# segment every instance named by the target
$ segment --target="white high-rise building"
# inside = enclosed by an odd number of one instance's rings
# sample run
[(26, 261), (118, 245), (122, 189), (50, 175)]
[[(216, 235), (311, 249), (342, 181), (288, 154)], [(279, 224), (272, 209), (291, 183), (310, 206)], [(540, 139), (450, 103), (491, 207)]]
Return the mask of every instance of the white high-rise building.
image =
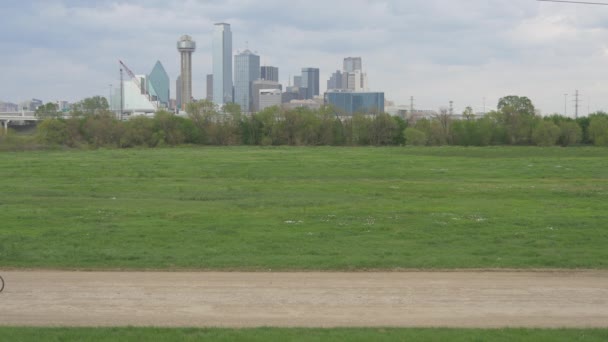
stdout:
[(214, 30), (212, 47), (213, 55), (213, 102), (217, 105), (222, 106), (233, 101), (232, 62), (232, 35), (229, 23), (217, 23)]
[(361, 70), (357, 70), (353, 72), (347, 72), (343, 73), (343, 85), (342, 83), (343, 89), (358, 92), (368, 91), (368, 87), (367, 74), (362, 72)]

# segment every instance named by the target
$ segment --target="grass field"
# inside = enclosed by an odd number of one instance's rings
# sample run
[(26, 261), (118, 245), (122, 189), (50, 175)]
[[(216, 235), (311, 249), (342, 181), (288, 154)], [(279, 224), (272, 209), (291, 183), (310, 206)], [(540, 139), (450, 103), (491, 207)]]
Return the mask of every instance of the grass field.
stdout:
[(0, 267), (127, 269), (349, 270), (411, 268), (608, 268), (608, 148), (537, 148), (527, 147), (465, 148), (263, 148), (236, 147), (0, 153)]
[(26, 328), (0, 328), (0, 339), (10, 341), (113, 341), (199, 341), (203, 340), (214, 341), (367, 341), (449, 341), (453, 342), (466, 341), (495, 341), (499, 342), (524, 341), (544, 342), (577, 341), (583, 342), (604, 341), (608, 340), (608, 330), (604, 329), (572, 330), (563, 329), (557, 330), (537, 330), (517, 329), (495, 330), (439, 329), (278, 329), (270, 328), (248, 329), (171, 329), (149, 328)]

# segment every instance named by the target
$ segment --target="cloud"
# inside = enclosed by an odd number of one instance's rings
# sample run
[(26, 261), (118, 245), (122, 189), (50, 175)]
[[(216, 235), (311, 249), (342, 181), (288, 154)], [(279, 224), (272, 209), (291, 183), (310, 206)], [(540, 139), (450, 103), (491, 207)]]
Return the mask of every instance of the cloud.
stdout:
[(109, 84), (118, 84), (118, 59), (122, 59), (137, 73), (148, 73), (158, 59), (162, 61), (174, 84), (180, 67), (175, 43), (184, 32), (193, 36), (198, 48), (194, 56), (193, 88), (195, 97), (205, 97), (205, 75), (211, 71), (211, 34), (214, 22), (224, 21), (232, 23), (234, 50), (248, 47), (261, 55), (262, 63), (279, 66), (282, 82), (287, 83), (288, 76), (298, 74), (303, 66), (321, 67), (321, 89), (331, 72), (340, 69), (344, 56), (361, 56), (372, 87), (386, 92), (386, 97), (407, 105), (411, 95), (416, 97), (417, 107), (433, 109), (454, 100), (457, 111), (468, 105), (482, 107), (484, 96), (488, 107), (493, 107), (501, 96), (511, 94), (527, 95), (545, 112), (563, 112), (563, 94), (580, 90), (590, 109), (608, 109), (608, 99), (604, 100), (608, 43), (608, 13), (605, 8), (547, 3), (524, 0), (470, 0), (464, 1), (442, 0), (342, 0), (330, 1), (229, 0), (221, 1), (135, 0), (79, 1), (71, 0), (21, 1), (5, 0), (0, 3), (0, 12), (4, 14), (0, 27), (0, 44), (7, 53), (0, 54), (0, 72), (4, 80), (0, 94), (3, 100), (17, 101), (33, 97), (49, 101), (60, 99), (77, 100), (87, 96), (107, 94)]

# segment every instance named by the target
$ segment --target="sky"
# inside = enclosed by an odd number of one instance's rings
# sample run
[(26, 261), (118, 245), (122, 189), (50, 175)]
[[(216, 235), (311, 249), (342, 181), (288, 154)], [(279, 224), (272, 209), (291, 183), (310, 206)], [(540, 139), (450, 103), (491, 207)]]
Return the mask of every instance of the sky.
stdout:
[(440, 109), (453, 101), (457, 113), (469, 105), (478, 111), (494, 109), (500, 97), (508, 95), (528, 96), (543, 114), (564, 113), (574, 116), (574, 90), (580, 90), (580, 114), (608, 108), (608, 6), (590, 6), (529, 0), (291, 0), (106, 0), (93, 1), (81, 0), (0, 0), (0, 101), (17, 102), (35, 97), (46, 102), (61, 100), (75, 101), (95, 95), (107, 96), (119, 83), (119, 59), (124, 61), (136, 74), (148, 74), (159, 59), (171, 77), (173, 98), (175, 93), (175, 80), (179, 73), (179, 56), (175, 45), (181, 35), (189, 33), (197, 43), (197, 50), (193, 56), (193, 94), (195, 98), (205, 98), (206, 75), (212, 71), (211, 51), (213, 23), (228, 22), (232, 25), (234, 53), (248, 48), (260, 54), (262, 64), (280, 67), (280, 82), (287, 86), (289, 76), (300, 74), (302, 67), (320, 67), (322, 92), (331, 73), (342, 68), (343, 57), (360, 56), (372, 90), (385, 92), (386, 99), (408, 107), (412, 96), (417, 109)]

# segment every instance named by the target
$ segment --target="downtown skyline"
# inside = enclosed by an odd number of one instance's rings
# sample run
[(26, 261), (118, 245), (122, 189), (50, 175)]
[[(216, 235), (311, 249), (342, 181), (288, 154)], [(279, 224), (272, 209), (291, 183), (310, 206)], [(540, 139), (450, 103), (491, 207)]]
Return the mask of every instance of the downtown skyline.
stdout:
[[(255, 5), (244, 1), (228, 1), (225, 5), (215, 4), (165, 2), (145, 1), (100, 1), (84, 6), (75, 1), (36, 1), (25, 3), (9, 0), (0, 4), (1, 11), (15, 14), (0, 24), (2, 45), (6, 50), (20, 53), (0, 56), (0, 74), (12, 84), (1, 85), (0, 100), (16, 102), (34, 98), (52, 101), (59, 99), (74, 101), (90, 96), (107, 94), (109, 84), (118, 85), (117, 59), (122, 59), (137, 73), (145, 73), (158, 59), (163, 63), (171, 79), (171, 97), (175, 97), (175, 81), (179, 73), (179, 56), (175, 50), (175, 39), (183, 34), (190, 34), (198, 45), (193, 58), (193, 96), (198, 99), (206, 98), (206, 75), (212, 73), (212, 51), (213, 23), (226, 21), (232, 24), (233, 56), (248, 48), (260, 56), (260, 64), (280, 67), (280, 83), (288, 87), (288, 78), (300, 73), (303, 67), (312, 66), (320, 68), (321, 94), (325, 91), (325, 82), (347, 56), (362, 56), (370, 80), (370, 90), (385, 91), (387, 100), (408, 106), (410, 96), (415, 96), (415, 108), (435, 109), (447, 106), (451, 99), (457, 112), (469, 105), (480, 111), (485, 96), (487, 109), (495, 108), (498, 98), (511, 94), (528, 96), (543, 113), (564, 112), (564, 94), (569, 93), (568, 114), (573, 115), (573, 91), (580, 89), (582, 102), (581, 113), (608, 108), (608, 100), (604, 95), (608, 90), (608, 48), (604, 42), (608, 40), (608, 9), (518, 0), (509, 2), (472, 0), (458, 5), (448, 1), (411, 1), (406, 4), (396, 1), (367, 1), (316, 3), (309, 6), (295, 5), (288, 12), (274, 1), (264, 1)], [(315, 4), (326, 6), (328, 11), (314, 11)], [(341, 14), (331, 20), (330, 13)]]

